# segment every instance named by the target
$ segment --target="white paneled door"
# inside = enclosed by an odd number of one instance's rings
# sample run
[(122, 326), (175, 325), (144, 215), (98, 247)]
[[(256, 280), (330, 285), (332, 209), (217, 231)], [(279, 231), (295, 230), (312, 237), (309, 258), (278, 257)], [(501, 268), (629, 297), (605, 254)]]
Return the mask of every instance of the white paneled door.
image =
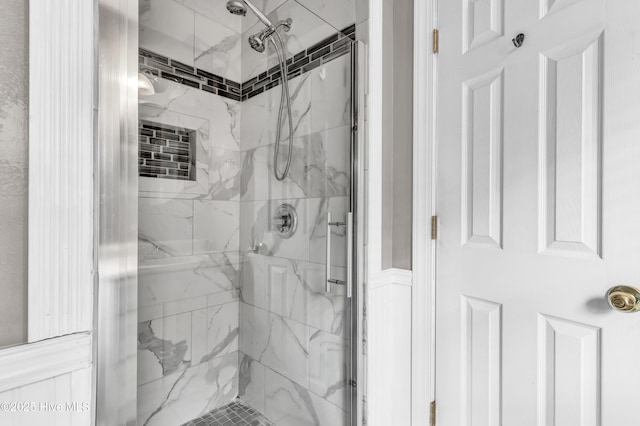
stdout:
[(640, 313), (622, 313), (608, 306), (607, 289), (619, 285), (640, 286), (640, 2), (633, 0), (457, 0), (439, 2), (440, 53), (437, 58), (437, 211), (440, 223), (437, 251), (436, 289), (437, 293), (436, 384), (438, 426), (639, 426), (640, 390)]

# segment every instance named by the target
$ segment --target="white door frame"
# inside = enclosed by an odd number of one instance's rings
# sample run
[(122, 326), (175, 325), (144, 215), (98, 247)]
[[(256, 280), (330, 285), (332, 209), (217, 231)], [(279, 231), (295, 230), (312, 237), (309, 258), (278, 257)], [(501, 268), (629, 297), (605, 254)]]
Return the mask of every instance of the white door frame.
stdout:
[[(94, 37), (95, 3), (84, 0), (70, 0), (55, 2), (44, 0), (31, 0), (29, 6), (29, 149), (28, 288), (28, 343), (0, 349), (0, 390), (3, 402), (92, 402), (92, 353), (95, 275), (94, 142), (95, 63), (96, 55)], [(92, 413), (88, 411), (78, 414), (56, 417), (59, 421), (74, 425), (92, 424)], [(38, 422), (38, 416), (29, 418), (30, 413), (5, 413), (3, 418), (12, 424), (29, 424)], [(75, 401), (58, 401), (70, 398)], [(45, 401), (31, 401), (37, 398)]]
[(415, 0), (414, 9), (414, 119), (413, 148), (413, 263), (412, 326), (412, 387), (411, 391), (412, 411), (412, 426), (429, 425), (430, 403), (435, 397), (435, 243), (431, 239), (431, 217), (436, 214), (435, 196), (436, 170), (435, 155), (436, 127), (435, 112), (436, 88), (434, 83), (436, 76), (436, 56), (433, 52), (433, 29), (437, 27), (437, 0)]

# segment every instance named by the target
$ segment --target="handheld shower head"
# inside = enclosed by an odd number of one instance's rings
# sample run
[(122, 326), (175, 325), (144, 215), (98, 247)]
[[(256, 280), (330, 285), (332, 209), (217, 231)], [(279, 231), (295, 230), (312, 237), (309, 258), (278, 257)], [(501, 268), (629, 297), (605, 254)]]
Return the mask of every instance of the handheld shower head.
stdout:
[(246, 16), (247, 10), (243, 2), (241, 1), (235, 0), (231, 0), (227, 2), (226, 7), (229, 12), (234, 15), (245, 16)]
[(248, 0), (229, 0), (226, 5), (228, 11), (235, 15), (246, 16), (247, 8), (251, 10), (263, 24), (269, 28), (275, 28), (271, 21), (267, 18), (265, 14)]

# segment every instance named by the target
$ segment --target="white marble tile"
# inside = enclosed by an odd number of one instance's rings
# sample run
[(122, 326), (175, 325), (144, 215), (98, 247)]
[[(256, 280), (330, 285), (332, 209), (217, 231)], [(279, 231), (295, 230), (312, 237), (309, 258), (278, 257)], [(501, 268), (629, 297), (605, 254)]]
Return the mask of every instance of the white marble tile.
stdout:
[[(281, 84), (242, 103), (243, 114), (242, 129), (242, 149), (246, 151), (255, 148), (274, 144), (276, 139), (277, 121), (282, 90)], [(311, 105), (312, 95), (311, 74), (307, 73), (289, 81), (289, 86), (291, 101), (294, 137), (307, 134), (311, 131)], [(281, 123), (281, 140), (283, 145), (288, 144), (289, 127), (285, 109), (283, 113), (283, 119)]]
[[(252, 0), (252, 3), (261, 11), (269, 16), (274, 10), (290, 0)], [(242, 23), (243, 32), (254, 26), (258, 23), (258, 19), (252, 12), (248, 10), (247, 12), (247, 16), (243, 18)]]
[[(348, 195), (350, 191), (350, 146), (351, 130), (347, 125), (296, 138), (295, 146), (298, 147), (290, 173), (285, 183), (302, 188), (306, 197), (327, 197)], [(299, 160), (301, 165), (296, 164)]]
[(212, 307), (193, 312), (193, 352), (192, 356), (194, 364), (208, 361), (237, 351), (238, 347), (239, 323), (239, 301)]
[[(199, 68), (239, 83), (242, 77), (241, 72), (241, 35), (239, 31), (235, 31), (223, 25), (200, 14), (195, 14), (195, 66)], [(233, 15), (227, 13), (226, 16), (233, 17)]]
[[(211, 135), (210, 147), (223, 148), (237, 151), (241, 148), (239, 143), (241, 127), (239, 118), (240, 114), (240, 103), (236, 101), (193, 88), (181, 85), (168, 80), (166, 89), (153, 95), (141, 98), (142, 102), (158, 109), (170, 111), (203, 119), (209, 121), (209, 127), (206, 139)], [(208, 159), (211, 154), (211, 149), (207, 148)]]
[(265, 256), (266, 269), (265, 272), (265, 284), (266, 296), (265, 300), (266, 310), (272, 313), (285, 317), (290, 318), (294, 304), (294, 300), (298, 292), (304, 291), (302, 284), (296, 274), (295, 261), (271, 256)]
[(190, 312), (205, 308), (207, 306), (205, 298), (199, 297), (191, 297), (193, 298), (184, 299), (168, 302), (162, 305), (163, 309), (164, 316), (176, 315), (181, 313)]
[(139, 284), (138, 299), (140, 307), (171, 303), (185, 299), (217, 295), (226, 299), (230, 297), (237, 298), (237, 292), (239, 288), (239, 262), (228, 253), (174, 258), (143, 261), (139, 266)]
[(309, 390), (319, 396), (343, 409), (347, 409), (348, 405), (348, 389), (347, 385), (348, 369), (347, 361), (348, 347), (348, 342), (341, 337), (318, 330), (311, 334), (309, 346)]
[(210, 198), (216, 200), (239, 200), (240, 196), (241, 176), (241, 170), (243, 162), (243, 153), (236, 151), (215, 147), (212, 149), (211, 162), (208, 172), (209, 178), (209, 188)]
[(343, 126), (350, 125), (351, 116), (350, 112), (351, 84), (351, 73), (350, 56), (346, 54), (328, 63), (310, 71), (312, 91), (311, 120), (311, 133)]
[(144, 306), (146, 307), (138, 306), (138, 322), (150, 321), (149, 320), (161, 318), (165, 316), (163, 312), (164, 312), (163, 305), (155, 305), (151, 306)]
[(246, 354), (240, 352), (239, 361), (239, 398), (260, 412), (264, 414), (265, 385), (264, 384), (264, 366)]
[[(246, 201), (268, 199), (337, 196), (349, 195), (350, 169), (349, 165), (351, 131), (349, 126), (341, 126), (294, 138), (294, 146), (289, 174), (284, 181), (280, 182), (275, 179), (273, 161), (275, 145), (256, 148), (245, 152), (242, 176), (241, 199)], [(288, 154), (288, 145), (282, 144), (279, 153), (279, 170), (283, 170)]]
[(192, 254), (193, 222), (193, 204), (190, 200), (157, 199), (140, 198), (138, 203), (139, 219), (139, 241), (140, 245), (139, 254), (140, 258), (156, 258), (188, 255)]
[[(336, 33), (336, 29), (298, 3), (293, 0), (288, 0), (267, 15), (272, 22), (276, 22), (290, 18), (293, 20), (290, 32), (281, 32), (288, 58)], [(243, 81), (249, 80), (277, 63), (276, 51), (270, 46), (266, 54), (261, 54), (252, 50), (245, 41), (248, 36), (260, 32), (265, 26), (261, 23), (255, 23), (252, 16), (243, 27)]]
[(239, 250), (239, 224), (240, 220), (239, 209), (239, 202), (235, 201), (224, 201), (194, 200), (194, 233), (193, 248), (195, 254), (214, 252), (230, 252)]
[(191, 322), (191, 313), (171, 316), (149, 321), (139, 322), (138, 327), (138, 385), (143, 384), (183, 370), (190, 366), (192, 357)]
[(347, 413), (335, 405), (314, 394), (302, 386), (289, 380), (281, 375), (267, 368), (265, 372), (265, 415), (278, 426), (342, 426), (347, 424)]
[(295, 0), (338, 30), (341, 30), (355, 23), (356, 21), (356, 6), (357, 0)]
[(262, 310), (243, 303), (241, 307), (240, 340), (240, 350), (266, 366), (284, 375), (302, 386), (308, 386), (308, 349), (309, 327), (296, 322)]
[(231, 290), (214, 293), (207, 296), (207, 306), (210, 307), (216, 306), (229, 303), (235, 301), (239, 301), (240, 299), (239, 295), (239, 291), (235, 289)]
[(193, 65), (194, 40), (194, 12), (187, 8), (173, 1), (161, 0), (140, 0), (139, 7), (139, 46), (144, 48), (179, 61), (189, 65)]
[[(298, 281), (298, 289), (295, 294), (289, 317), (299, 322), (336, 335), (345, 337), (348, 331), (345, 323), (346, 319), (346, 294), (345, 287), (340, 285), (332, 285), (330, 293), (326, 293), (325, 280), (325, 265), (303, 262), (294, 262), (294, 271)], [(342, 280), (346, 279), (346, 272), (344, 268), (332, 267), (332, 278)]]
[(146, 321), (198, 310), (229, 303), (239, 300), (239, 295), (237, 290), (233, 289), (210, 294), (205, 297), (200, 296), (168, 302), (161, 304), (139, 307), (138, 314), (138, 318), (139, 322)]
[[(241, 199), (245, 201), (272, 199), (301, 198), (305, 196), (305, 188), (307, 183), (305, 179), (305, 164), (307, 159), (305, 150), (294, 147), (289, 175), (284, 181), (280, 182), (276, 180), (273, 167), (274, 146), (273, 145), (250, 150), (245, 152), (244, 163), (242, 174)], [(282, 143), (279, 153), (279, 170), (283, 170), (285, 166), (288, 146)]]
[(245, 253), (245, 262), (242, 263), (240, 272), (241, 288), (241, 298), (243, 302), (259, 308), (266, 309), (266, 295), (267, 291), (266, 280), (266, 261), (267, 257), (262, 255), (251, 253)]
[[(253, 254), (247, 255), (248, 261), (243, 263), (241, 272), (242, 290), (242, 299), (245, 303), (294, 320), (303, 324), (342, 336), (345, 332), (345, 286), (333, 285), (330, 294), (325, 291), (325, 268), (323, 264), (312, 263)], [(332, 267), (332, 278), (344, 280), (346, 276), (346, 268)]]
[(229, 13), (226, 8), (227, 0), (174, 0), (210, 19), (215, 21), (220, 24), (225, 26), (238, 33), (242, 31), (243, 17)]
[(236, 352), (210, 361), (138, 387), (138, 425), (156, 426), (179, 425), (205, 414), (234, 400), (238, 393), (238, 353)]

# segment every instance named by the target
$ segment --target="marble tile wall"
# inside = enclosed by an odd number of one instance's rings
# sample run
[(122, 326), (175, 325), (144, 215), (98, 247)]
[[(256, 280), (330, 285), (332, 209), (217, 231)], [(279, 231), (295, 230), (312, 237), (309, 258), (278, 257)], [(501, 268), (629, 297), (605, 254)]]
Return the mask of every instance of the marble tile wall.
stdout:
[[(242, 139), (243, 163), (240, 194), (240, 248), (242, 255), (241, 271), (239, 392), (242, 399), (263, 413), (278, 426), (338, 426), (347, 424), (347, 308), (343, 286), (334, 286), (329, 294), (325, 290), (326, 212), (331, 211), (336, 219), (344, 219), (349, 207), (350, 77), (350, 57), (346, 55), (290, 80), (294, 121), (293, 157), (289, 176), (281, 183), (274, 178), (273, 151), (280, 92), (277, 88), (243, 101)], [(282, 238), (274, 228), (275, 209), (282, 203), (294, 205), (298, 215), (297, 231), (289, 238)], [(346, 242), (344, 228), (335, 228), (332, 235), (332, 277), (339, 279), (346, 278)], [(286, 158), (287, 130), (285, 125), (280, 156), (281, 164)]]
[(184, 64), (195, 67), (237, 82), (241, 81), (241, 39), (242, 17), (229, 14), (226, 10), (226, 0), (141, 0), (139, 5), (140, 27), (140, 47), (171, 58)]
[[(347, 408), (346, 367), (348, 316), (344, 288), (336, 285), (329, 294), (324, 289), (326, 214), (330, 210), (338, 220), (344, 217), (349, 205), (350, 61), (346, 54), (290, 80), (294, 114), (294, 150), (290, 176), (282, 183), (273, 178), (273, 150), (280, 94), (279, 86), (241, 102), (161, 77), (154, 95), (140, 98), (140, 119), (196, 130), (195, 182), (140, 177), (139, 240), (138, 418), (141, 425), (181, 424), (240, 397), (280, 426), (297, 425), (339, 426), (346, 424)], [(141, 48), (240, 83), (271, 63), (271, 56), (247, 52), (239, 40), (258, 27), (250, 14), (244, 21), (227, 13), (222, 0), (141, 0)], [(270, 12), (272, 18), (292, 16), (298, 25), (287, 38), (288, 49), (297, 53), (337, 31), (293, 0), (257, 0), (256, 5)], [(296, 207), (299, 221), (297, 231), (291, 238), (281, 238), (273, 226), (274, 211), (284, 201)], [(345, 279), (346, 243), (344, 229), (333, 229), (332, 277)], [(280, 161), (287, 155), (284, 141)]]
[[(241, 259), (239, 254), (240, 184), (243, 153), (240, 149), (240, 103), (230, 97), (207, 92), (174, 79), (159, 78), (154, 95), (140, 98), (139, 118), (174, 127), (195, 129), (195, 181), (179, 181), (141, 177), (139, 183), (139, 313), (138, 336), (138, 422), (142, 425), (178, 425), (198, 417), (237, 398), (239, 382), (239, 298)], [(141, 47), (166, 56), (187, 66), (217, 74), (233, 81), (239, 80), (240, 60), (239, 33), (230, 19), (227, 26), (204, 15), (197, 2), (183, 1), (152, 0), (141, 2)]]

